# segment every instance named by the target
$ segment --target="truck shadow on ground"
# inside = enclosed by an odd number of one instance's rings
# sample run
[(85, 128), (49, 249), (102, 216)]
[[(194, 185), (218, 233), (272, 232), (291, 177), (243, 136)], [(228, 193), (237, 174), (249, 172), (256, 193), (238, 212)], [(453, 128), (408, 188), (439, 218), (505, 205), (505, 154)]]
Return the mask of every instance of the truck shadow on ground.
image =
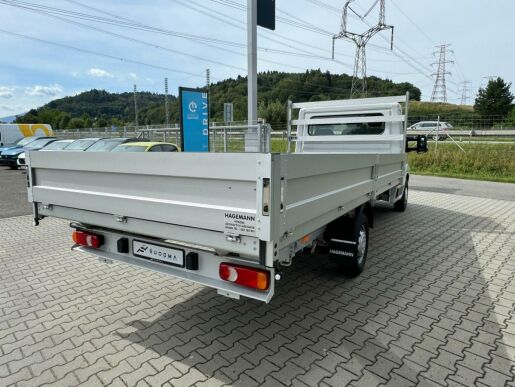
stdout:
[[(509, 358), (502, 347), (502, 330), (507, 326), (492, 311), (498, 300), (491, 298), (488, 285), (509, 258), (510, 253), (496, 256), (490, 249), (501, 249), (503, 244), (495, 241), (506, 229), (491, 218), (465, 214), (471, 210), (465, 206), (462, 212), (411, 203), (406, 213), (400, 215), (385, 207), (376, 208), (376, 225), (371, 235), (369, 255), (366, 270), (360, 277), (352, 279), (341, 277), (327, 257), (302, 255), (296, 258), (294, 266), (285, 269), (284, 279), (277, 286), (274, 299), (267, 305), (251, 300), (231, 300), (218, 296), (214, 290), (202, 289), (164, 314), (150, 321), (133, 321), (131, 325), (136, 331), (121, 337), (150, 349), (170, 361), (169, 378), (175, 378), (174, 369), (223, 383), (254, 385), (265, 383), (290, 385), (302, 381), (309, 385), (317, 384), (324, 378), (329, 384), (342, 385), (358, 379), (370, 386), (390, 381), (397, 385), (421, 383), (428, 379), (442, 381), (449, 378), (470, 386), (484, 376), (486, 365), (493, 361), (492, 352), (504, 359)], [(497, 380), (501, 385), (510, 378), (510, 363), (507, 359), (506, 381)], [(484, 347), (482, 356), (477, 356), (476, 346)], [(470, 369), (473, 360), (475, 368)]]

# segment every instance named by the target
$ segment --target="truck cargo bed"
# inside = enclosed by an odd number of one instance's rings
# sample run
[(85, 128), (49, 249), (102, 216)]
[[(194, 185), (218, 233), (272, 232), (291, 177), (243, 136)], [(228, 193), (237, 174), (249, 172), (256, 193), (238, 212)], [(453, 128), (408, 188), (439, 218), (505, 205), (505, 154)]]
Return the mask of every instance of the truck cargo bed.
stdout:
[[(34, 203), (37, 216), (54, 216), (100, 227), (207, 246), (223, 253), (228, 252), (263, 261), (263, 243), (273, 243), (276, 253), (296, 239), (321, 227), (344, 213), (402, 182), (404, 163), (404, 155), (346, 154), (188, 154), (184, 153), (170, 154), (107, 153), (100, 156), (91, 153), (61, 152), (32, 152), (30, 156), (29, 181), (29, 199)], [(273, 262), (268, 250), (266, 262), (269, 266)]]

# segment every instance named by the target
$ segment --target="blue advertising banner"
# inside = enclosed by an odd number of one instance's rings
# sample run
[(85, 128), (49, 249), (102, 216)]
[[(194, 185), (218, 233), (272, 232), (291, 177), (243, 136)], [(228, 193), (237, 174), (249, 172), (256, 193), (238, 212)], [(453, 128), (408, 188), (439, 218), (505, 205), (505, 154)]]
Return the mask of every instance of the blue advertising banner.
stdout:
[(183, 152), (209, 152), (209, 97), (207, 91), (196, 89), (192, 89), (180, 87), (179, 92), (180, 117), (181, 139), (181, 147)]

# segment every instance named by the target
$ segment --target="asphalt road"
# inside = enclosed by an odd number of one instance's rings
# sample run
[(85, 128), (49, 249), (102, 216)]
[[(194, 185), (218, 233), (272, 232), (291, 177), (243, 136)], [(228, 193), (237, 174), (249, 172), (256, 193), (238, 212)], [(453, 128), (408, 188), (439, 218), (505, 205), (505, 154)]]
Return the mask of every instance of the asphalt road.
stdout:
[(414, 190), (429, 192), (453, 194), (458, 195), (501, 200), (515, 201), (515, 184), (490, 182), (438, 177), (411, 175), (410, 188)]
[(0, 219), (30, 214), (32, 212), (31, 207), (27, 200), (26, 181), (26, 174), (24, 171), (16, 170), (11, 170), (10, 168), (0, 167)]

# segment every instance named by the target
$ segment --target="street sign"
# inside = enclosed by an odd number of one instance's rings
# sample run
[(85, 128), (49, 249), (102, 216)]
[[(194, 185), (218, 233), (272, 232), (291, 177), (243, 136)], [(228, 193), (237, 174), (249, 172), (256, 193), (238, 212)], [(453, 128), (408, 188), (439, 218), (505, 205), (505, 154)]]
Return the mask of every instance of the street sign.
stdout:
[(179, 91), (180, 121), (181, 137), (181, 147), (183, 152), (209, 152), (209, 98), (208, 93), (204, 90), (184, 88), (180, 86)]
[(233, 103), (224, 103), (224, 122), (226, 123), (230, 123), (234, 122), (234, 108)]
[(275, 30), (276, 15), (276, 11), (275, 0), (258, 0), (257, 5), (258, 9), (257, 10), (257, 25), (271, 30)]

